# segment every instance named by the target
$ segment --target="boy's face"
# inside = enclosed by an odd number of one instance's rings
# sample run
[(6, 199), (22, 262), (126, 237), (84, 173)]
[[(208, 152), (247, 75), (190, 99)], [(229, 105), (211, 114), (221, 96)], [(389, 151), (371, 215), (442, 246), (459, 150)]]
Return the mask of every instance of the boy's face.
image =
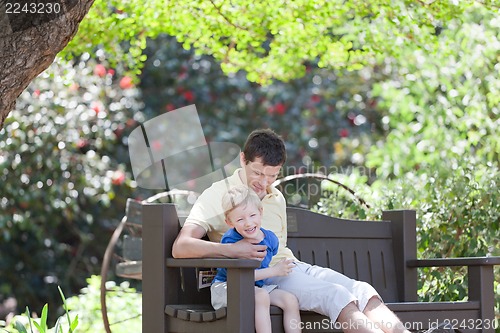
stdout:
[(247, 186), (253, 190), (259, 197), (261, 200), (267, 193), (267, 189), (278, 177), (280, 173), (281, 166), (272, 166), (264, 165), (261, 158), (257, 158), (252, 162), (246, 163), (243, 152), (241, 153), (240, 160), (241, 165), (245, 172)]
[(241, 235), (246, 239), (250, 239), (254, 240), (261, 241), (261, 234), (260, 230), (261, 226), (262, 210), (258, 208), (252, 204), (247, 204), (246, 206), (242, 205), (234, 209), (227, 215), (226, 219), (226, 223), (231, 227), (235, 228), (237, 232)]

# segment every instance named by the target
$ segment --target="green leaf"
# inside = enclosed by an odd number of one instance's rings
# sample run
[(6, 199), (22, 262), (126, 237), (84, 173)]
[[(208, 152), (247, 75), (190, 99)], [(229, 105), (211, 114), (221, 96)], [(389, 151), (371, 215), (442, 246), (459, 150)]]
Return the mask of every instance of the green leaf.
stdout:
[(48, 304), (45, 304), (42, 310), (41, 321), (41, 327), (39, 328), (40, 332), (40, 333), (44, 333), (47, 331), (47, 327), (48, 309)]
[(25, 327), (18, 321), (16, 321), (15, 324), (15, 328), (21, 333), (28, 333)]
[(78, 324), (78, 315), (76, 315), (73, 321), (72, 323), (71, 321), (70, 330), (73, 331), (77, 328)]
[(67, 305), (66, 299), (63, 292), (62, 291), (62, 290), (59, 285), (58, 288), (61, 297), (63, 301), (63, 306), (66, 313), (67, 320), (69, 325), (70, 325), (69, 332), (72, 333), (73, 331), (72, 326), (72, 322), (70, 317), (69, 312)]
[(42, 329), (42, 328), (40, 324), (35, 321), (33, 321), (33, 323), (37, 330), (41, 333), (45, 333), (47, 331), (43, 330)]
[(28, 307), (26, 307), (26, 313), (25, 311), (27, 318), (28, 316), (28, 320), (31, 332), (33, 333), (32, 321), (30, 317), (30, 312)]

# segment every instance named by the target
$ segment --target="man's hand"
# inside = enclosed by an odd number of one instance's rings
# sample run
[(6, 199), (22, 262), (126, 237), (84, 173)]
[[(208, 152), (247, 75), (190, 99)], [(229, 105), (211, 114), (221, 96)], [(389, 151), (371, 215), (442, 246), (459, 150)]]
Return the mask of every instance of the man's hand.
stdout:
[(265, 245), (260, 245), (254, 244), (246, 240), (242, 240), (235, 243), (231, 244), (232, 253), (227, 256), (234, 258), (251, 259), (256, 259), (261, 261), (265, 258), (267, 246)]

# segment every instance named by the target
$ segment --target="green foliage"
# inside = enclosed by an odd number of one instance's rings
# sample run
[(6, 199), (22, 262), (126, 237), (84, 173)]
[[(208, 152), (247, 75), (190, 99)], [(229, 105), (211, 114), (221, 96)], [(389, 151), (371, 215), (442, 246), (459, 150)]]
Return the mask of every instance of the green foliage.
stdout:
[[(0, 133), (0, 269), (0, 294), (16, 296), (20, 307), (41, 307), (44, 303), (57, 304), (60, 298), (53, 286), (57, 284), (69, 292), (75, 292), (85, 285), (85, 277), (100, 270), (100, 261), (111, 233), (123, 214), (125, 202), (134, 184), (125, 174), (127, 157), (122, 135), (135, 126), (134, 116), (141, 120), (138, 110), (141, 106), (137, 99), (137, 89), (120, 89), (117, 74), (97, 66), (87, 55), (73, 64), (55, 64), (32, 83), (18, 100), (16, 110), (12, 111)], [(116, 210), (109, 210), (111, 202)]]
[[(118, 333), (141, 332), (142, 295), (135, 289), (130, 287), (128, 282), (123, 282), (118, 285), (111, 280), (106, 283), (106, 299), (108, 315), (111, 329), (113, 333)], [(104, 333), (105, 331), (102, 319), (100, 297), (100, 288), (101, 280), (100, 276), (93, 276), (87, 279), (88, 286), (82, 289), (79, 295), (67, 299), (67, 306), (71, 315), (77, 315), (79, 319), (79, 330), (83, 332)]]
[[(86, 280), (88, 286), (82, 289), (80, 294), (66, 299), (62, 296), (65, 315), (59, 317), (54, 327), (50, 329), (47, 328), (47, 320), (48, 304), (43, 307), (41, 319), (29, 319), (29, 315), (22, 315), (14, 317), (13, 322), (8, 326), (4, 328), (7, 332), (14, 333), (27, 333), (26, 328), (30, 329), (30, 333), (33, 333), (33, 324), (40, 333), (63, 333), (63, 327), (68, 327), (67, 333), (78, 332), (106, 333), (104, 327), (102, 320), (100, 297), (100, 285), (101, 281), (100, 276), (92, 276)], [(113, 333), (118, 333), (141, 332), (142, 295), (134, 289), (130, 287), (128, 282), (124, 282), (117, 286), (112, 280), (106, 283), (106, 295), (108, 315)], [(69, 321), (72, 325), (67, 325)]]
[[(444, 46), (436, 52), (424, 52), (402, 47), (400, 57), (385, 60), (385, 70), (393, 75), (392, 79), (382, 81), (374, 86), (373, 94), (379, 98), (379, 106), (383, 116), (382, 122), (387, 130), (387, 137), (372, 147), (366, 159), (367, 166), (376, 170), (377, 180), (369, 187), (366, 179), (353, 176), (353, 184), (366, 200), (374, 205), (367, 215), (379, 219), (382, 209), (409, 208), (417, 210), (418, 256), (422, 258), (499, 255), (500, 208), (498, 191), (500, 143), (497, 133), (500, 123), (498, 94), (500, 86), (498, 60), (500, 45), (497, 32), (499, 24), (498, 16), (476, 7), (465, 12), (461, 20), (450, 20), (439, 37)], [(466, 273), (464, 269), (457, 270), (429, 268), (419, 270), (419, 297), (423, 300), (461, 300), (465, 298)], [(317, 209), (325, 213), (364, 216), (365, 208), (355, 204), (345, 207), (344, 203), (327, 198), (321, 201)], [(500, 293), (496, 292), (496, 311), (500, 310)], [(494, 269), (498, 277), (500, 268)], [(495, 291), (499, 288), (495, 280)]]
[[(35, 326), (39, 333), (62, 333), (64, 327), (68, 327), (67, 333), (76, 332), (82, 332), (105, 333), (101, 313), (100, 292), (101, 276), (92, 276), (85, 281), (89, 284), (82, 289), (79, 295), (66, 299), (61, 292), (65, 314), (58, 318), (56, 325), (49, 330), (47, 324), (48, 313), (48, 304), (43, 307), (41, 318), (35, 319), (29, 319), (29, 315), (22, 315), (14, 317), (13, 321), (9, 326), (4, 328), (7, 332), (13, 333), (34, 332), (30, 325)], [(106, 298), (108, 315), (113, 333), (118, 333), (141, 332), (142, 295), (135, 289), (130, 287), (128, 282), (124, 282), (119, 285), (109, 280), (106, 284)], [(69, 321), (72, 325), (67, 325)]]
[(477, 9), (466, 13), (463, 20), (450, 21), (446, 30), (441, 33), (440, 38), (445, 47), (434, 53), (416, 52), (409, 49), (401, 49), (402, 56), (387, 62), (387, 68), (392, 70), (394, 79), (381, 82), (375, 86), (373, 93), (381, 98), (380, 109), (384, 115), (383, 121), (389, 131), (384, 144), (374, 145), (369, 156), (369, 166), (377, 168), (377, 174), (383, 178), (394, 176), (401, 177), (407, 172), (418, 169), (433, 168), (440, 165), (444, 168), (455, 168), (461, 164), (463, 155), (473, 155), (485, 163), (489, 161), (497, 166), (500, 159), (500, 138), (497, 134), (500, 126), (500, 68), (499, 64), (500, 40), (497, 32), (500, 25), (497, 15)]
[(417, 49), (434, 54), (443, 46), (438, 31), (445, 29), (452, 18), (460, 18), (464, 10), (473, 6), (481, 6), (493, 12), (497, 10), (494, 3), (470, 1), (408, 1), (404, 0), (350, 1), (303, 0), (294, 2), (276, 1), (224, 0), (204, 1), (200, 0), (178, 1), (151, 0), (146, 3), (140, 0), (118, 1), (96, 0), (86, 18), (82, 21), (78, 34), (62, 54), (80, 54), (99, 45), (117, 62), (124, 60), (130, 69), (138, 73), (145, 59), (143, 52), (148, 38), (154, 39), (161, 34), (173, 35), (186, 49), (194, 48), (198, 54), (212, 55), (220, 64), (226, 74), (244, 70), (251, 82), (268, 83), (273, 79), (286, 81), (305, 75), (307, 62), (318, 63), (319, 67), (338, 68), (353, 70), (360, 68), (378, 57), (399, 56), (402, 49)]
[[(337, 196), (333, 197), (330, 186), (324, 186), (326, 193), (319, 203), (315, 210), (325, 214), (347, 218), (381, 219), (382, 210), (395, 209), (415, 209), (417, 213), (417, 254), (419, 258), (494, 256), (500, 256), (500, 195), (498, 191), (500, 170), (491, 164), (482, 165), (468, 157), (458, 168), (448, 170), (444, 169), (428, 170), (409, 173), (405, 177), (392, 180), (378, 180), (369, 186), (366, 182), (368, 178), (353, 174), (349, 177), (332, 176), (355, 189), (357, 193), (373, 206), (369, 209), (352, 200), (339, 200)], [(419, 270), (419, 299), (428, 301), (461, 300), (466, 299), (466, 270), (458, 269), (428, 268)], [(497, 292), (495, 298), (497, 313), (500, 308), (500, 293)], [(496, 276), (500, 275), (500, 267), (495, 267)], [(499, 290), (499, 281), (495, 281), (495, 291)]]
[(377, 111), (378, 101), (371, 96), (370, 89), (373, 84), (382, 78), (384, 74), (370, 68), (354, 72), (308, 68), (304, 77), (287, 83), (277, 82), (264, 87), (248, 82), (243, 72), (226, 77), (218, 64), (212, 57), (196, 55), (193, 51), (183, 50), (174, 38), (162, 37), (149, 42), (146, 52), (148, 57), (141, 80), (140, 86), (145, 105), (144, 113), (149, 120), (161, 113), (195, 103), (207, 140), (233, 142), (242, 146), (247, 135), (255, 128), (270, 127), (281, 133), (287, 143), (288, 156), (286, 174), (332, 166), (342, 168), (353, 164), (360, 165), (364, 162), (363, 158), (372, 142), (382, 132)]
[[(29, 309), (27, 306), (24, 316), (18, 316), (13, 318), (13, 324), (3, 329), (4, 331), (14, 333), (62, 333), (64, 324), (61, 324), (58, 320), (54, 328), (49, 329), (47, 324), (48, 316), (48, 304), (45, 304), (42, 310), (41, 317), (39, 318), (31, 318)], [(66, 305), (66, 300), (62, 290), (58, 287), (67, 319), (67, 323), (70, 323), (66, 332), (71, 333), (75, 332), (79, 322), (77, 315), (72, 321)], [(33, 328), (35, 325), (36, 331)]]

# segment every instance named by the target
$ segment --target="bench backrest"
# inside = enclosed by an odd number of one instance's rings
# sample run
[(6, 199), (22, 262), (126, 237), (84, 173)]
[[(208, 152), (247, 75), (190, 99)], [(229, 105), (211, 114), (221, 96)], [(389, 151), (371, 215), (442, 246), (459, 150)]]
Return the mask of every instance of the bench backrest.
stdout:
[(393, 235), (390, 221), (358, 221), (335, 218), (305, 210), (293, 208), (289, 208), (287, 213), (288, 223), (288, 245), (292, 250), (299, 260), (315, 265), (331, 268), (349, 277), (370, 283), (381, 295), (386, 302), (393, 302), (399, 299), (398, 295), (393, 243)]

